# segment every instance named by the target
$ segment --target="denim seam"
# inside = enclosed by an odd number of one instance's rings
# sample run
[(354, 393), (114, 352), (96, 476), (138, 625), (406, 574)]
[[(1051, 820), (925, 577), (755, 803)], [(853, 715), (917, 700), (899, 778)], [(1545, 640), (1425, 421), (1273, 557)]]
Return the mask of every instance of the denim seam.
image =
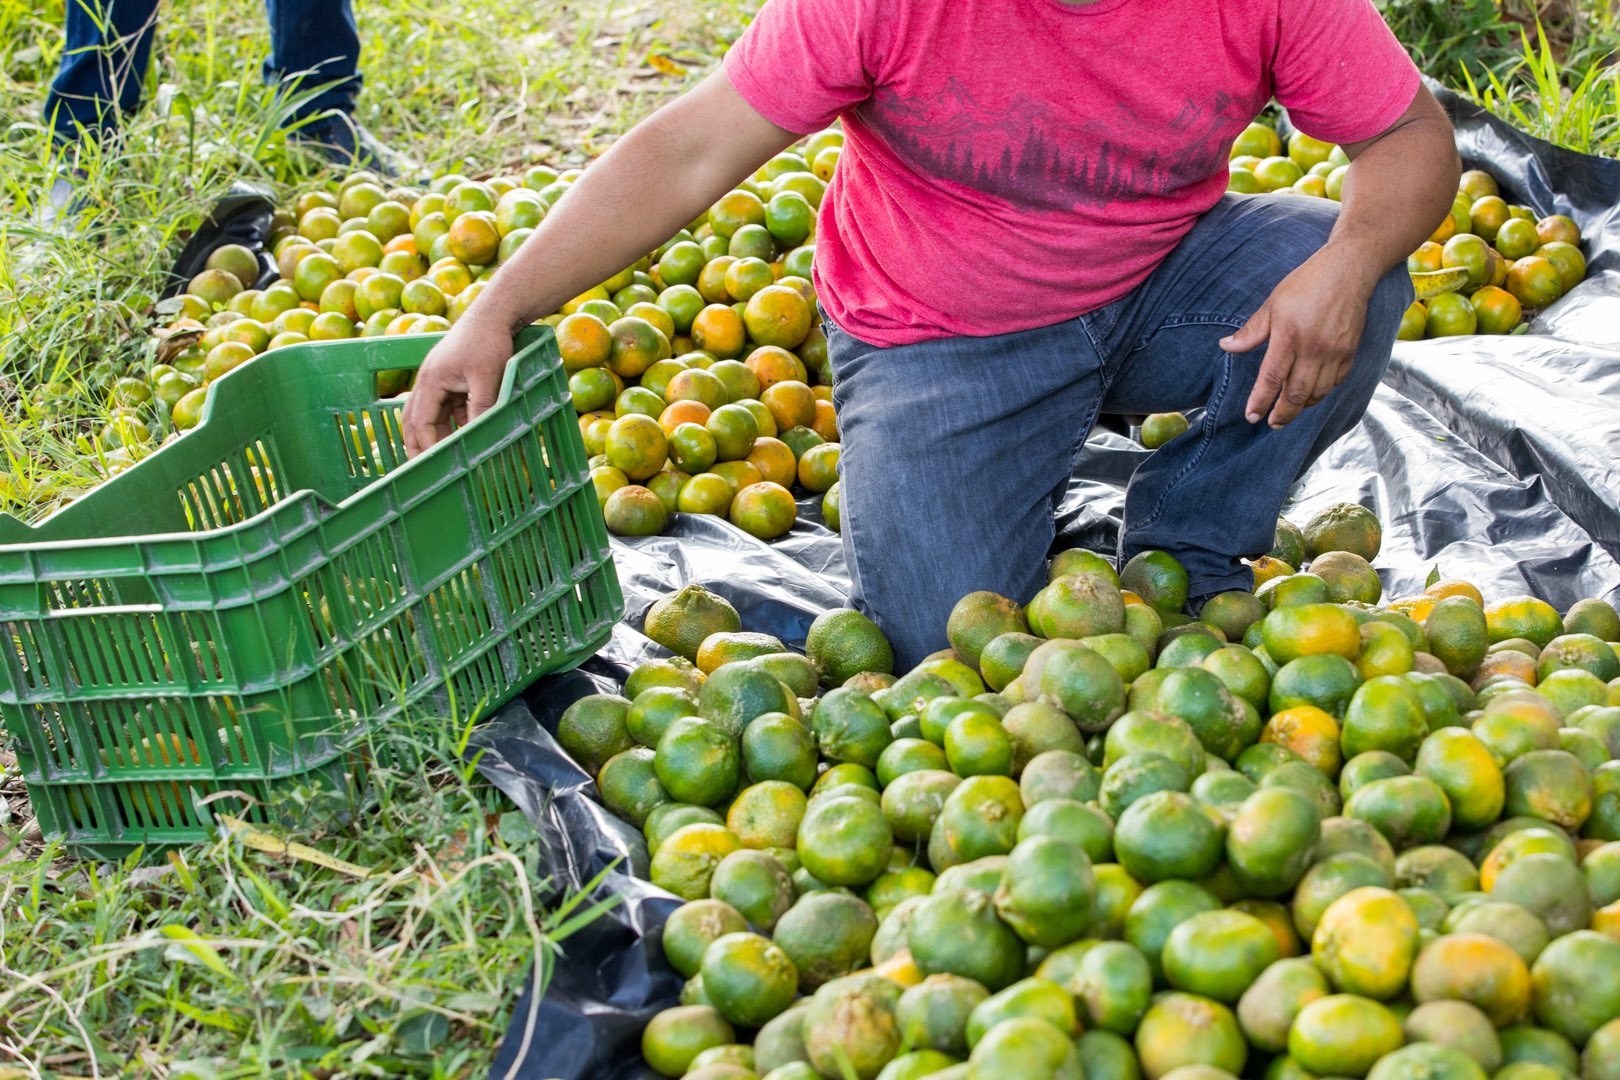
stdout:
[(1236, 329), (1245, 324), (1251, 316), (1211, 313), (1185, 313), (1166, 320), (1138, 339), (1132, 351), (1141, 351), (1153, 336), (1164, 330), (1201, 325), (1224, 325)]
[(1140, 523), (1132, 522), (1130, 526), (1133, 532), (1152, 527), (1161, 516), (1166, 504), (1178, 485), (1197, 468), (1213, 439), (1218, 422), (1219, 407), (1231, 381), (1234, 356), (1226, 353), (1221, 366), (1221, 372), (1207, 400), (1199, 445), (1180, 469), (1164, 487), (1157, 502), (1148, 518)]
[(1101, 411), (1101, 406), (1112, 384), (1114, 372), (1106, 360), (1107, 351), (1092, 328), (1092, 315), (1096, 313), (1079, 316), (1076, 320), (1090, 344), (1098, 362), (1097, 371), (1099, 379), (1099, 388), (1091, 418), (1084, 428), (1078, 445), (1071, 458), (1071, 470)]

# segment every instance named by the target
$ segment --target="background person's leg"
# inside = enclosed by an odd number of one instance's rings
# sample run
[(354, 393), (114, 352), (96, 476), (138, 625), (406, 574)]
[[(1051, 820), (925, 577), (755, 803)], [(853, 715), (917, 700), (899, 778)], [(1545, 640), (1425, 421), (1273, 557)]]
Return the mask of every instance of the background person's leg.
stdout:
[(1376, 287), (1351, 373), (1328, 397), (1279, 430), (1246, 421), (1245, 409), (1265, 348), (1233, 356), (1217, 343), (1256, 311), (1279, 281), (1323, 246), (1337, 215), (1336, 204), (1317, 199), (1228, 196), (1201, 220), (1165, 262), (1120, 306), (1114, 324), (1093, 329), (1106, 335), (1105, 368), (1109, 375), (1104, 410), (1138, 414), (1205, 407), (1201, 422), (1154, 453), (1136, 472), (1128, 489), (1120, 552), (1122, 560), (1148, 549), (1162, 549), (1176, 556), (1189, 571), (1189, 598), (1252, 585), (1251, 572), (1238, 561), (1270, 550), (1277, 516), (1291, 484), (1327, 446), (1358, 423), (1386, 367), (1402, 314), (1412, 299), (1406, 267), (1393, 268)]
[(331, 110), (351, 113), (363, 82), (359, 73), (360, 40), (350, 0), (265, 0), (271, 39), (271, 53), (264, 66), (265, 81), (291, 92), (333, 83), (297, 109), (294, 119), (312, 117)]
[(46, 99), (44, 114), (60, 144), (76, 142), (81, 127), (96, 138), (118, 125), (121, 116), (137, 109), (144, 79), (149, 66), (158, 6), (157, 0), (66, 0), (65, 41), (61, 62)]
[(1096, 413), (1100, 388), (1096, 355), (1076, 322), (995, 338), (960, 338), (876, 350), (833, 328), (829, 336), (842, 447), (840, 463), (843, 546), (853, 586), (852, 604), (877, 621), (895, 647), (897, 671), (906, 670), (946, 644), (945, 625), (954, 603), (970, 591), (991, 590), (1025, 603), (1043, 582), (1044, 560), (1053, 537), (1053, 496), (1066, 485), (1073, 460)]
[(273, 49), (264, 69), (266, 81), (290, 93), (321, 88), (311, 99), (298, 105), (287, 119), (294, 140), (345, 168), (368, 168), (388, 178), (414, 167), (411, 163), (380, 142), (353, 118), (356, 100), (363, 84), (359, 71), (360, 39), (350, 0), (266, 0)]

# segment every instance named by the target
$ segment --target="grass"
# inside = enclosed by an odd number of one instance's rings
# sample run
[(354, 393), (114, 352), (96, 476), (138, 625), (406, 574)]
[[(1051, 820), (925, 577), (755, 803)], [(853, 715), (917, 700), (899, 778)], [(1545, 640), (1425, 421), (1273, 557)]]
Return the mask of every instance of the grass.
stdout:
[(561, 899), (539, 877), (543, 846), (529, 823), (442, 745), (421, 772), (406, 775), (373, 770), (367, 809), (345, 828), (300, 837), (323, 857), (276, 854), (264, 834), (230, 834), (209, 845), (170, 854), (167, 862), (103, 865), (62, 858), (53, 846), (28, 859), (13, 852), (0, 865), (0, 1077), (152, 1075), (208, 1077), (483, 1076), (522, 981), (532, 973), (544, 980), (571, 933), (612, 903), (585, 906), (588, 889)]
[(1620, 154), (1620, 66), (1608, 59), (1592, 60), (1583, 68), (1569, 64), (1549, 37), (1544, 26), (1536, 24), (1533, 37), (1529, 30), (1521, 30), (1520, 58), (1504, 75), (1483, 67), (1478, 77), (1465, 66), (1462, 79), (1469, 95), (1483, 107), (1532, 135), (1581, 152), (1611, 155)]
[[(546, 972), (571, 932), (598, 913), (541, 879), (543, 848), (525, 820), (463, 761), (455, 738), (436, 739), (420, 772), (376, 774), (364, 809), (343, 828), (304, 828), (281, 837), (364, 870), (365, 876), (257, 846), (239, 832), (157, 862), (85, 862), (39, 840), (11, 759), (0, 749), (0, 1080), (26, 1076), (483, 1076), (522, 980)], [(90, 439), (107, 413), (107, 385), (123, 371), (148, 364), (150, 313), (175, 254), (206, 210), (239, 177), (289, 192), (324, 175), (288, 144), (279, 124), (290, 104), (263, 88), (257, 73), (266, 49), (261, 3), (239, 0), (167, 5), (146, 106), (106, 155), (87, 154), (78, 195), (90, 209), (80, 230), (65, 235), (36, 228), (33, 215), (54, 173), (38, 111), (60, 53), (61, 2), (0, 1), (0, 228), (0, 510), (37, 516), (104, 477), (108, 464)], [(564, 6), (489, 0), (456, 8), (414, 0), (360, 0), (366, 83), (359, 119), (425, 168), (484, 174), (536, 162), (577, 165), (705, 69), (740, 29), (755, 1), (583, 0)], [(1498, 0), (1384, 0), (1385, 13), (1428, 71), (1461, 86), (1512, 123), (1578, 148), (1616, 154), (1615, 17), (1578, 6), (1522, 8)]]
[(1613, 156), (1620, 154), (1620, 10), (1612, 4), (1562, 0), (1379, 0), (1379, 6), (1392, 28), (1425, 71), (1470, 96), (1484, 108), (1533, 135), (1580, 152)]
[[(275, 834), (367, 871), (363, 878), (305, 859), (261, 850), (237, 832), (158, 861), (97, 864), (41, 842), (11, 756), (0, 747), (0, 1077), (151, 1075), (201, 1077), (484, 1076), (524, 979), (546, 974), (571, 933), (600, 911), (542, 879), (543, 845), (524, 818), (462, 759), (456, 738), (438, 738), (417, 773), (374, 771), (367, 803), (347, 827)], [(257, 78), (267, 48), (261, 3), (237, 0), (166, 6), (147, 104), (106, 154), (87, 153), (79, 194), (91, 210), (80, 230), (63, 235), (36, 228), (33, 214), (53, 175), (39, 109), (59, 56), (62, 3), (0, 2), (0, 191), (0, 510), (37, 516), (104, 477), (107, 464), (90, 439), (106, 415), (108, 382), (148, 363), (150, 311), (178, 249), (209, 207), (239, 177), (285, 192), (322, 178), (317, 164), (290, 147), (279, 125), (286, 108)], [(487, 0), (458, 10), (409, 0), (359, 0), (365, 78), (360, 121), (428, 169), (484, 174), (532, 162), (579, 164), (702, 72), (744, 25), (747, 0), (691, 5), (583, 0), (565, 7)]]

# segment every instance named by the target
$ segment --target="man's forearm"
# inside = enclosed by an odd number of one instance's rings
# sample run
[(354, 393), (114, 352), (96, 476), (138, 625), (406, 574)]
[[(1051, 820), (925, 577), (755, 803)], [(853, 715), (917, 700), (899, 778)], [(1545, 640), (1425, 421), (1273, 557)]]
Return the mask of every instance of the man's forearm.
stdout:
[(756, 115), (738, 115), (735, 91), (706, 84), (636, 127), (618, 141), (575, 182), (478, 299), (482, 316), (505, 322), (513, 332), (559, 308), (565, 302), (615, 274), (661, 244), (712, 205), (715, 200), (796, 137), (764, 124)]
[(1364, 268), (1367, 288), (1424, 242), (1449, 211), (1458, 187), (1460, 165), (1448, 116), (1425, 88), (1420, 90), (1418, 98), (1396, 124), (1378, 138), (1346, 149), (1353, 159), (1343, 187), (1341, 214), (1326, 247), (1345, 253), (1347, 266)]

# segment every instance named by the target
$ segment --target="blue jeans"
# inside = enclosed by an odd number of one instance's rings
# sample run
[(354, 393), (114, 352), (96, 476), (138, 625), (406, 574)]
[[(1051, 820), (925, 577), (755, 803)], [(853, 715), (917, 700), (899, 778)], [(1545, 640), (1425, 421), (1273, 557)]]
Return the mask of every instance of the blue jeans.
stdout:
[(873, 347), (832, 326), (828, 335), (841, 443), (843, 542), (856, 607), (877, 621), (894, 645), (900, 671), (946, 645), (946, 617), (960, 596), (986, 589), (1026, 602), (1044, 582), (1044, 561), (1054, 537), (1053, 510), (1099, 413), (1138, 414), (1204, 408), (1201, 421), (1145, 459), (1128, 484), (1118, 556), (1122, 561), (1143, 550), (1165, 549), (1187, 568), (1192, 598), (1253, 584), (1242, 559), (1270, 550), (1278, 512), (1293, 481), (1322, 451), (1359, 421), (1388, 362), (1400, 319), (1413, 296), (1405, 266), (1394, 268), (1376, 287), (1352, 370), (1343, 383), (1281, 430), (1247, 422), (1243, 412), (1265, 349), (1228, 355), (1217, 342), (1248, 319), (1280, 280), (1322, 247), (1337, 216), (1337, 204), (1312, 197), (1226, 196), (1202, 218), (1158, 268), (1127, 296), (1096, 311), (1046, 327), (994, 337), (944, 339), (891, 348)]
[[(47, 97), (45, 115), (58, 142), (76, 142), (81, 128), (96, 139), (115, 128), (123, 115), (131, 114), (139, 105), (157, 20), (158, 0), (67, 0), (65, 44), (61, 64)], [(350, 0), (266, 0), (272, 52), (263, 69), (266, 81), (296, 91), (305, 78), (312, 86), (333, 83), (297, 110), (294, 121), (335, 109), (350, 111), (362, 84), (358, 71), (360, 42)]]

